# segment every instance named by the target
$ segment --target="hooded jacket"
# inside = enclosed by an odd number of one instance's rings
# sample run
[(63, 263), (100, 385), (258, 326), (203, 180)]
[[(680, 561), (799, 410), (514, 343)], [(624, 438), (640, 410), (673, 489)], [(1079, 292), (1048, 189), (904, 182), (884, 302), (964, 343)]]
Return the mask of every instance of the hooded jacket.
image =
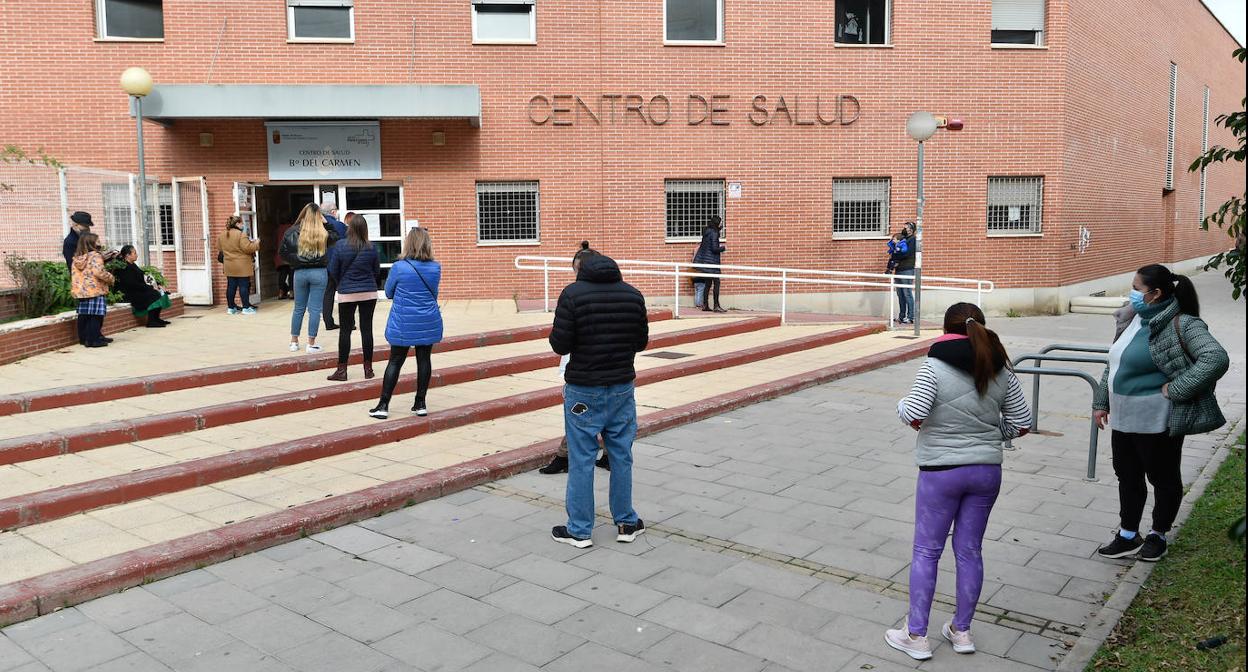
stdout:
[(114, 276), (105, 269), (105, 263), (102, 253), (93, 251), (86, 254), (73, 257), (71, 268), (71, 294), (77, 299), (88, 299), (107, 295), (110, 287), (114, 281)]
[(283, 237), (279, 247), (279, 256), (294, 270), (309, 268), (325, 268), (328, 264), (329, 253), (339, 239), (337, 233), (327, 222), (325, 226), (327, 237), (325, 252), (318, 256), (309, 258), (300, 256), (298, 248), (301, 227), (297, 224), (292, 226)]
[(607, 386), (632, 382), (635, 378), (634, 355), (648, 345), (648, 321), (644, 297), (640, 291), (623, 280), (617, 264), (609, 257), (597, 255), (584, 260), (575, 282), (565, 287), (559, 298), (549, 339), (552, 349), (560, 355), (571, 354), (565, 373), (565, 383), (584, 386)]

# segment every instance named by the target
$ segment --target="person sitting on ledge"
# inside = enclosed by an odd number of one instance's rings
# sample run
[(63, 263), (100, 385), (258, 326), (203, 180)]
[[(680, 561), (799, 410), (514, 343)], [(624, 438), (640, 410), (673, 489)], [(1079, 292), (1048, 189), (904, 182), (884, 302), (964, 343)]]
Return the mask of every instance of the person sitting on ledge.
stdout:
[(127, 244), (122, 247), (119, 254), (120, 259), (125, 262), (125, 267), (116, 274), (117, 287), (121, 292), (125, 301), (131, 305), (133, 313), (139, 317), (147, 316), (147, 328), (162, 328), (171, 323), (160, 318), (161, 310), (171, 307), (171, 302), (167, 293), (148, 275), (136, 263), (138, 255), (134, 246)]

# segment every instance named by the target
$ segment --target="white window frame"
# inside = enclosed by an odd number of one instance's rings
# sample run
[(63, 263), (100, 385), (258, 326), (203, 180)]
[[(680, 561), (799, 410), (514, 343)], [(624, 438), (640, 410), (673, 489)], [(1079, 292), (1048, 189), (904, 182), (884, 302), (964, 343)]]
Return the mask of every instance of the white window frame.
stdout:
[[(476, 211), (475, 219), (477, 238), (477, 246), (482, 247), (529, 246), (537, 246), (541, 244), (541, 180), (479, 180), (474, 183), (474, 207)], [(489, 185), (493, 186), (506, 185), (525, 186), (515, 191), (528, 191), (527, 185), (533, 185), (531, 192), (536, 194), (534, 220), (535, 230), (533, 239), (481, 240), (481, 220), (480, 197), (482, 185)]]
[(725, 226), (721, 231), (721, 242), (727, 242), (727, 180), (723, 178), (666, 178), (664, 182), (664, 220), (663, 225), (665, 243), (679, 243), (700, 242), (702, 238), (702, 232), (705, 228), (705, 222), (701, 225), (697, 234), (688, 236), (668, 236), (667, 196), (670, 191), (669, 186), (673, 183), (679, 183), (689, 185), (696, 183), (718, 183), (720, 187), (720, 210), (718, 214)]
[[(536, 21), (537, 9), (535, 0), (472, 0), (471, 5), (472, 41), (474, 45), (478, 44), (485, 45), (532, 45), (537, 43), (537, 28)], [(478, 36), (478, 17), (477, 6), (482, 5), (504, 5), (502, 4), (519, 5), (528, 5), (533, 8), (529, 11), (530, 25), (529, 29), (531, 37), (527, 39), (483, 39)]]
[[(287, 0), (286, 14), (288, 30), (287, 43), (320, 43), (351, 44), (355, 42), (354, 21), (354, 0), (348, 5), (344, 2), (319, 2), (315, 0)], [(294, 8), (299, 7), (319, 7), (336, 7), (347, 6), (350, 36), (346, 38), (324, 37), (299, 37), (295, 35)]]
[[(133, 204), (137, 204), (128, 182), (106, 182), (101, 184), (101, 209), (105, 239), (112, 247), (118, 247), (122, 244), (136, 244), (133, 240)], [(144, 204), (147, 212), (144, 221), (145, 228), (150, 217), (151, 228), (147, 231), (149, 251), (157, 251), (160, 247), (172, 249), (177, 243), (170, 209), (169, 236), (163, 236), (164, 228), (161, 218), (161, 206), (173, 208), (172, 183), (150, 181)]]
[(664, 46), (725, 46), (724, 30), (725, 16), (724, 0), (716, 0), (717, 8), (717, 36), (715, 40), (667, 40), (667, 8), (668, 0), (661, 0), (663, 9), (662, 37)]
[[(165, 37), (155, 38), (132, 37), (122, 36), (110, 36), (107, 32), (106, 9), (107, 4), (105, 0), (95, 0), (95, 10), (97, 29), (95, 41), (100, 42), (164, 42)], [(162, 27), (163, 25), (163, 0), (161, 4), (162, 14)]]
[[(1047, 49), (1047, 32), (1048, 11), (1047, 0), (1038, 0), (1041, 7), (1041, 16), (1039, 28), (1036, 32), (1036, 42), (1032, 44), (1024, 44), (1004, 42), (996, 42), (992, 40), (992, 32), (998, 28), (990, 24), (990, 46), (995, 49), (1020, 49), (1043, 50)], [(990, 5), (990, 20), (991, 22), (992, 9), (991, 5), (995, 5), (994, 1)], [(1021, 30), (1019, 29), (1004, 28), (1000, 30)]]
[[(988, 176), (986, 181), (985, 202), (985, 228), (987, 237), (998, 238), (1043, 237), (1044, 228), (1043, 209), (1045, 175), (1036, 174), (998, 174)], [(1019, 231), (1000, 231), (989, 228), (988, 219), (989, 210), (992, 206), (990, 199), (991, 184), (993, 180), (1029, 180), (1039, 180), (1039, 191), (1036, 206), (1039, 212), (1036, 218), (1035, 230)]]
[(1176, 133), (1177, 102), (1178, 84), (1178, 65), (1171, 61), (1169, 74), (1168, 118), (1165, 169), (1164, 191), (1169, 192), (1175, 190), (1175, 169), (1176, 159), (1175, 155)]
[[(832, 228), (833, 239), (851, 239), (885, 240), (889, 238), (889, 231), (891, 212), (891, 177), (870, 176), (868, 177), (837, 177), (833, 179), (832, 196)], [(846, 231), (838, 232), (835, 228), (836, 188), (838, 182), (847, 183), (883, 182), (886, 194), (881, 212), (881, 217), (878, 231)]]
[[(892, 22), (893, 0), (885, 0), (885, 42), (877, 44), (862, 44), (842, 43), (837, 41), (835, 33), (837, 27), (834, 20), (832, 44), (834, 48), (847, 48), (851, 49), (876, 48), (893, 48), (892, 35)], [(835, 0), (833, 6), (835, 12)]]

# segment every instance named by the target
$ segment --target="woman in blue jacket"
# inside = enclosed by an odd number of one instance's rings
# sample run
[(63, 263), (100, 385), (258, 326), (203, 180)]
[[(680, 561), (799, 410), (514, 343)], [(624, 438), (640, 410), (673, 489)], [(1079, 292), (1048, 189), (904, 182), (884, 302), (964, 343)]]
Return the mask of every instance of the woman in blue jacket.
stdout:
[(364, 378), (369, 379), (374, 377), (372, 362), (374, 347), (372, 324), (381, 272), (378, 254), (368, 240), (368, 225), (364, 216), (353, 213), (346, 218), (347, 237), (335, 244), (328, 266), (328, 277), (336, 288), (340, 328), (338, 362), (337, 370), (327, 378), (332, 381), (346, 381), (348, 361), (351, 349), (351, 333), (356, 325), (356, 313), (358, 309), (363, 353)]
[(418, 367), (417, 394), (412, 410), (418, 416), (426, 416), (426, 394), (431, 376), (431, 347), (442, 340), (443, 324), (437, 299), (440, 281), (441, 267), (434, 259), (429, 235), (424, 228), (413, 228), (404, 240), (401, 258), (393, 264), (385, 284), (385, 295), (393, 301), (385, 335), (391, 346), (390, 357), (383, 379), (382, 393), (378, 405), (368, 412), (371, 417), (382, 419), (388, 418), (388, 406), (410, 348), (415, 350)]

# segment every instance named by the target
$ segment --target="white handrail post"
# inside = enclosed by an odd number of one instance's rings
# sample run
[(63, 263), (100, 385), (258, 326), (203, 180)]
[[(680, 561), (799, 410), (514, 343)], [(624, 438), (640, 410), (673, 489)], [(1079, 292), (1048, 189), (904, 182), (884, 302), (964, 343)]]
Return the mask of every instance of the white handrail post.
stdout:
[(894, 321), (894, 300), (896, 292), (895, 291), (895, 276), (890, 276), (889, 280), (888, 297), (888, 313), (887, 317), (888, 321), (888, 328), (891, 330), (895, 328)]
[(976, 299), (975, 306), (982, 308), (982, 281), (977, 280), (976, 285)]
[(550, 307), (549, 302), (550, 298), (549, 281), (549, 261), (543, 258), (544, 288), (544, 312), (550, 313)]
[(678, 319), (680, 315), (680, 263), (674, 263), (674, 293), (673, 316), (674, 319)]
[(782, 326), (787, 324), (787, 270), (781, 270), (781, 277), (782, 290), (781, 301), (781, 322)]

